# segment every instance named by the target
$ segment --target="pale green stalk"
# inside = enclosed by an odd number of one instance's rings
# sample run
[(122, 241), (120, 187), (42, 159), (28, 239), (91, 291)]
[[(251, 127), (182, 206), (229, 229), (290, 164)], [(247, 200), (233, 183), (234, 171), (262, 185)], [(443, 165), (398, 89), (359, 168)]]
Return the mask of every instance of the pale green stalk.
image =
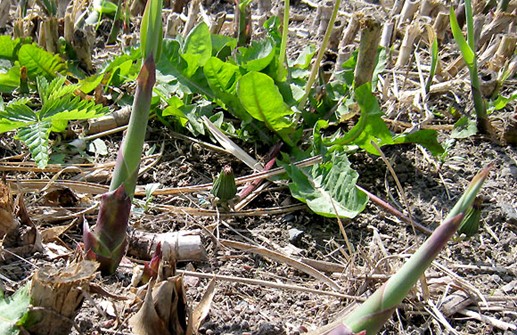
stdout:
[(284, 6), (283, 23), (280, 50), (278, 61), (277, 80), (280, 81), (285, 81), (286, 77), (286, 69), (285, 64), (287, 43), (288, 37), (288, 30), (290, 10), (290, 0), (284, 0)]
[(470, 208), (488, 175), (490, 166), (481, 171), (475, 176), (467, 189), (444, 221), (433, 233), (429, 238), (402, 267), (399, 271), (378, 289), (361, 305), (344, 317), (343, 322), (334, 327), (330, 334), (344, 334), (343, 329), (347, 328), (354, 332), (366, 331), (368, 335), (376, 334), (391, 316), (395, 309), (402, 301), (419, 279), (448, 241), (456, 232), (466, 211)]
[(85, 220), (83, 228), (83, 239), (85, 247), (86, 258), (98, 261), (101, 265), (102, 274), (114, 274), (124, 254), (127, 243), (127, 229), (131, 208), (131, 201), (135, 190), (149, 115), (154, 84), (156, 79), (155, 58), (159, 57), (162, 37), (161, 8), (161, 0), (149, 0), (144, 11), (141, 30), (141, 44), (144, 61), (137, 79), (136, 89), (128, 129), (118, 153), (112, 180), (110, 186), (110, 192), (105, 193), (101, 199), (99, 213), (95, 227), (91, 232)]
[(473, 18), (472, 8), (470, 0), (465, 0), (465, 12), (467, 27), (467, 40), (465, 40), (452, 7), (450, 9), (450, 17), (451, 29), (455, 40), (456, 40), (469, 71), (470, 77), (472, 94), (477, 118), (478, 130), (483, 133), (487, 131), (487, 115), (485, 102), (480, 90), (480, 85), (477, 65), (476, 44), (474, 35)]
[(110, 190), (113, 191), (123, 184), (128, 195), (132, 198), (136, 184), (147, 126), (152, 96), (152, 92), (156, 77), (155, 60), (159, 59), (163, 37), (161, 11), (162, 13), (162, 4), (160, 0), (148, 0), (142, 20), (141, 33), (141, 48), (144, 59), (144, 63), (137, 79), (137, 85), (131, 114), (127, 132), (119, 152), (112, 180), (110, 186)]
[(298, 109), (301, 110), (304, 108), (307, 99), (310, 93), (312, 87), (317, 77), (318, 73), (320, 69), (320, 65), (327, 48), (334, 25), (339, 9), (342, 0), (336, 0), (331, 17), (328, 24), (325, 34), (316, 59), (312, 67), (310, 75), (305, 88), (305, 92), (298, 105)]

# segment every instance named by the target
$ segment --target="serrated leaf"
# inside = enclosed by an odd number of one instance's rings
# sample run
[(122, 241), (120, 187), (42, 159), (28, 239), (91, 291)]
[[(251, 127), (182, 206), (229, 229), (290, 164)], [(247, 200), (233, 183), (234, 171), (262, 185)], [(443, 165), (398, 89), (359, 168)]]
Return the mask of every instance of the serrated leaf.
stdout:
[(237, 92), (239, 98), (246, 111), (254, 118), (265, 123), (269, 128), (279, 134), (288, 145), (293, 145), (292, 141), (289, 137), (289, 132), (293, 126), (291, 121), (288, 117), (295, 113), (286, 105), (278, 88), (275, 84), (272, 78), (262, 73), (256, 72), (250, 72), (240, 78), (238, 83)]
[(21, 66), (25, 66), (27, 69), (29, 77), (34, 78), (38, 76), (44, 76), (47, 78), (53, 78), (58, 74), (64, 74), (66, 71), (66, 64), (59, 55), (54, 55), (42, 49), (34, 44), (25, 44), (20, 49), (18, 53), (18, 59)]
[(83, 100), (79, 97), (66, 96), (62, 98), (50, 100), (43, 106), (39, 114), (42, 120), (50, 119), (57, 120), (79, 120), (88, 119), (100, 116), (107, 112), (107, 108), (92, 101)]
[(4, 110), (0, 110), (0, 133), (7, 132), (37, 121), (37, 116), (26, 104), (28, 101), (28, 99), (25, 98), (13, 101), (6, 105)]
[(16, 335), (20, 332), (17, 325), (27, 316), (29, 310), (30, 300), (30, 296), (29, 292), (30, 288), (30, 281), (27, 284), (20, 288), (9, 298), (4, 297), (0, 298), (0, 335)]
[(331, 156), (330, 159), (314, 167), (310, 170), (303, 170), (291, 164), (284, 164), (287, 173), (292, 181), (289, 185), (292, 196), (308, 205), (310, 209), (321, 216), (332, 217), (352, 218), (364, 210), (368, 199), (367, 195), (356, 188), (356, 182), (358, 178), (358, 173), (352, 169), (345, 153), (335, 151)]
[(52, 124), (50, 121), (45, 121), (41, 122), (35, 123), (23, 128), (18, 131), (17, 138), (26, 144), (30, 152), (32, 157), (36, 163), (39, 168), (44, 168), (48, 164), (49, 156), (49, 142), (48, 140)]

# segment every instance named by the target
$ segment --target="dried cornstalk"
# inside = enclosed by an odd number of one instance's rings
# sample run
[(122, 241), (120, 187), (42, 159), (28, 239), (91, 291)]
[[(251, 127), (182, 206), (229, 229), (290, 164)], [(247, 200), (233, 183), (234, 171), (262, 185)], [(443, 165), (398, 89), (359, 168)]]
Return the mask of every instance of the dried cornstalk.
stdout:
[(326, 1), (323, 3), (321, 3), (318, 7), (313, 27), (315, 29), (317, 25), (317, 36), (322, 36), (325, 34), (329, 21), (331, 17), (334, 4), (333, 1)]
[(449, 26), (449, 13), (444, 12), (440, 12), (436, 17), (435, 22), (434, 20), (433, 28), (436, 33), (436, 38), (437, 36), (438, 41), (443, 41), (444, 38)]
[(408, 25), (406, 29), (404, 38), (401, 45), (396, 65), (397, 67), (401, 67), (406, 66), (413, 50), (413, 45), (418, 36), (422, 33), (420, 26), (418, 22), (415, 22), (409, 25)]
[(10, 18), (9, 15), (9, 11), (11, 6), (11, 2), (9, 1), (1, 1), (0, 4), (0, 28), (4, 28), (6, 23), (8, 22)]
[(440, 9), (441, 3), (436, 0), (423, 0), (420, 5), (420, 10), (419, 12), (421, 16), (434, 17), (437, 15), (437, 11)]
[(29, 320), (37, 320), (37, 322), (31, 324), (27, 329), (31, 334), (38, 335), (63, 334), (69, 334), (77, 314), (83, 302), (83, 291), (94, 278), (99, 263), (88, 261), (81, 261), (83, 262), (64, 268), (56, 268), (55, 265), (43, 267), (36, 271), (31, 283), (31, 308), (29, 314)]
[(360, 21), (363, 19), (364, 15), (362, 12), (357, 12), (352, 15), (349, 23), (346, 29), (340, 42), (339, 47), (341, 49), (348, 45), (352, 44), (359, 30), (360, 25)]
[(220, 12), (216, 14), (215, 18), (214, 18), (210, 27), (210, 32), (213, 34), (219, 34), (224, 23), (226, 19), (226, 12)]
[(479, 39), (478, 46), (483, 46), (487, 42), (495, 35), (502, 32), (506, 31), (510, 24), (514, 24), (517, 20), (517, 14), (513, 14), (502, 12), (497, 12), (492, 20), (483, 30)]
[(362, 29), (356, 68), (355, 69), (354, 76), (355, 86), (358, 87), (368, 82), (371, 82), (376, 63), (376, 59), (377, 51), (381, 35), (381, 25), (379, 21), (371, 17), (369, 18), (365, 18), (361, 23)]
[(395, 22), (394, 23), (394, 19), (389, 22), (385, 23), (383, 29), (380, 42), (380, 46), (387, 48), (391, 47), (392, 43), (393, 43)]
[(401, 29), (406, 22), (407, 21), (412, 21), (414, 15), (418, 9), (420, 4), (420, 0), (406, 0), (402, 9), (399, 19), (397, 27), (397, 29)]
[(393, 17), (400, 14), (401, 11), (403, 6), (404, 6), (405, 0), (395, 0), (395, 3), (394, 3), (391, 11), (389, 17)]
[(99, 118), (88, 120), (88, 134), (96, 134), (122, 126), (127, 125), (131, 114), (131, 107), (124, 107), (115, 111), (108, 115)]
[(183, 22), (181, 19), (181, 15), (175, 12), (171, 12), (167, 17), (166, 22), (165, 36), (170, 38), (174, 38), (175, 37), (179, 34), (183, 27)]
[(201, 0), (192, 0), (188, 9), (188, 18), (186, 23), (185, 24), (184, 29), (182, 34), (185, 38), (186, 37), (198, 21), (198, 15), (200, 11), (200, 4)]
[(329, 46), (328, 44), (329, 49), (335, 52), (338, 50), (338, 46), (340, 42), (340, 37), (343, 33), (344, 26), (344, 22), (341, 20), (337, 20), (334, 25), (329, 42)]
[(166, 261), (170, 261), (174, 260), (179, 262), (190, 261), (202, 262), (207, 260), (207, 256), (205, 248), (202, 242), (199, 230), (174, 232), (155, 234), (134, 230), (129, 237), (129, 243), (128, 254), (138, 259), (149, 260), (157, 246), (160, 242), (162, 251), (162, 259)]
[(497, 49), (494, 56), (489, 63), (489, 68), (494, 71), (499, 71), (508, 59), (514, 54), (517, 44), (517, 34), (510, 34), (508, 35), (504, 35), (501, 40)]

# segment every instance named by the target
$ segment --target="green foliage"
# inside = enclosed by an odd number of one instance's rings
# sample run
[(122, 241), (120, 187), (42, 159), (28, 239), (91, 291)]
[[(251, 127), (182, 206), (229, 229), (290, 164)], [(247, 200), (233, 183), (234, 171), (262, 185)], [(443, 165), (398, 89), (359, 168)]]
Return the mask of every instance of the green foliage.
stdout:
[(451, 138), (461, 139), (463, 138), (467, 138), (476, 134), (478, 129), (477, 128), (475, 120), (471, 118), (468, 116), (463, 116), (457, 120), (454, 125), (453, 129), (451, 133)]
[(250, 72), (241, 77), (238, 83), (237, 92), (239, 98), (242, 104), (249, 114), (254, 118), (265, 123), (269, 129), (273, 130), (289, 145), (295, 145), (290, 136), (294, 131), (295, 126), (289, 118), (295, 113), (285, 104), (282, 96), (279, 91), (274, 82), (269, 76), (259, 72)]
[[(67, 70), (66, 62), (58, 55), (54, 55), (46, 51), (35, 44), (31, 44), (28, 39), (13, 38), (4, 35), (0, 37), (0, 93), (11, 93), (21, 86), (21, 80), (30, 79), (32, 83), (40, 76), (44, 76), (48, 79), (52, 79), (61, 74), (62, 75), (66, 74)], [(22, 69), (27, 72), (28, 78), (22, 78)]]
[(21, 98), (13, 100), (7, 104), (0, 106), (0, 133), (17, 130), (16, 138), (20, 140), (27, 145), (32, 157), (40, 168), (44, 168), (48, 164), (50, 147), (49, 136), (51, 132), (61, 132), (65, 130), (70, 120), (82, 120), (97, 117), (107, 112), (107, 108), (96, 104), (92, 101), (83, 100), (73, 93), (80, 85), (65, 85), (66, 78), (58, 77), (49, 83), (44, 77), (37, 77), (37, 84), (39, 101), (34, 103), (28, 98)]
[(19, 326), (23, 326), (27, 322), (30, 303), (30, 283), (28, 283), (20, 288), (9, 298), (0, 295), (0, 335), (17, 335), (20, 333)]
[(336, 151), (325, 156), (322, 163), (309, 169), (301, 169), (292, 164), (283, 164), (286, 171), (292, 181), (289, 186), (292, 195), (297, 199), (307, 204), (312, 211), (320, 215), (327, 217), (332, 217), (353, 218), (365, 208), (368, 198), (366, 194), (356, 188), (356, 184), (359, 174), (351, 168), (349, 160), (344, 152)]
[(162, 16), (162, 9), (163, 1), (159, 0), (148, 0), (146, 6), (146, 8), (143, 15), (140, 30), (140, 40), (143, 58), (144, 60), (152, 55), (152, 56), (155, 61), (160, 58), (163, 37)]

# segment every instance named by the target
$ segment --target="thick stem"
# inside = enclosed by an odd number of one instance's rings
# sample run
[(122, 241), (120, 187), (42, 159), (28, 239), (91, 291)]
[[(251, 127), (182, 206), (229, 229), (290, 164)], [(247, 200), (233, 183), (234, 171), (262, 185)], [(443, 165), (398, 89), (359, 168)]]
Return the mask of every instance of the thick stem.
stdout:
[(125, 136), (118, 155), (115, 168), (110, 186), (111, 191), (115, 190), (123, 183), (127, 194), (132, 198), (134, 193), (146, 131), (152, 95), (152, 91), (155, 81), (155, 63), (152, 55), (145, 60), (137, 80), (137, 86), (131, 115), (126, 136)]

